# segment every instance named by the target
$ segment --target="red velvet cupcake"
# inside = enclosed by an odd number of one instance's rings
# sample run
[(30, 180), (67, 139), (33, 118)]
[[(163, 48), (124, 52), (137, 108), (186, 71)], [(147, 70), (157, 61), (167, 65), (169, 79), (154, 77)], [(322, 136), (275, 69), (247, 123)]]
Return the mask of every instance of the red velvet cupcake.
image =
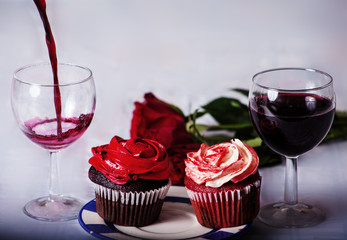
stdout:
[(259, 159), (254, 149), (237, 139), (230, 142), (218, 144), (210, 147), (203, 143), (198, 151), (188, 153), (185, 161), (186, 167), (186, 172), (185, 183), (188, 195), (190, 199), (196, 215), (198, 222), (202, 225), (209, 228), (223, 228), (243, 225), (251, 222), (257, 216), (259, 209), (261, 177), (258, 172)]
[(165, 148), (157, 142), (149, 139), (136, 138), (125, 140), (115, 135), (109, 144), (92, 148), (93, 156), (89, 161), (91, 165), (88, 176), (95, 185), (96, 211), (103, 219), (118, 225), (139, 227), (148, 225), (156, 221), (159, 217), (163, 203), (170, 186), (169, 174), (170, 175), (168, 158)]

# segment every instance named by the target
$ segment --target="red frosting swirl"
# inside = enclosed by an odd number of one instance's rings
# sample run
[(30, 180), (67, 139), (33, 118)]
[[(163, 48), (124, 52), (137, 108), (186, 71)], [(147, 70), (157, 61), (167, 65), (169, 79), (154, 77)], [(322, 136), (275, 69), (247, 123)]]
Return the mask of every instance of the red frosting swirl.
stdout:
[(134, 138), (127, 140), (117, 136), (114, 136), (108, 144), (92, 148), (93, 157), (89, 158), (89, 163), (95, 167), (95, 169), (101, 172), (111, 181), (117, 184), (124, 184), (128, 181), (134, 181), (138, 179), (164, 180), (169, 178), (170, 173), (169, 168), (169, 163), (165, 147), (156, 141), (142, 138)]

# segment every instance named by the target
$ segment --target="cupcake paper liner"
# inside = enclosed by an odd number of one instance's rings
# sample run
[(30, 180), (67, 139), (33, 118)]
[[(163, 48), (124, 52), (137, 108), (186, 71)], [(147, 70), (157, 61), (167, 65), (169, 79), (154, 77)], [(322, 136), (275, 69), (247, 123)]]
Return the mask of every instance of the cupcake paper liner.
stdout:
[(203, 226), (211, 228), (223, 228), (237, 226), (249, 223), (256, 217), (259, 211), (260, 183), (260, 179), (255, 182), (240, 189), (234, 190), (222, 191), (213, 193), (209, 192), (196, 192), (187, 188), (187, 192), (192, 204), (198, 221)]
[(96, 208), (98, 214), (105, 220), (118, 225), (129, 226), (136, 226), (138, 227), (148, 225), (156, 221), (159, 217), (163, 203), (170, 186), (170, 181), (168, 184), (160, 188), (144, 192), (124, 192), (107, 188), (97, 184), (95, 184)]

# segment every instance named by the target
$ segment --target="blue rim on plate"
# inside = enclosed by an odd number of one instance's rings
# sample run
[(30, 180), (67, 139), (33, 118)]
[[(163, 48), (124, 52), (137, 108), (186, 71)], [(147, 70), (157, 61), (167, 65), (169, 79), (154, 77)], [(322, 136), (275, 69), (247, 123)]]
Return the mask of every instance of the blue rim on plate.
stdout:
[[(97, 238), (106, 240), (117, 239), (125, 239), (129, 240), (148, 239), (193, 239), (197, 238), (202, 239), (214, 239), (218, 240), (234, 238), (245, 232), (249, 228), (250, 224), (235, 227), (218, 229), (211, 229), (201, 226), (196, 219), (194, 212), (189, 199), (185, 197), (166, 196), (161, 215), (157, 223), (141, 228), (119, 226), (109, 222), (104, 221), (96, 212), (96, 204), (95, 199), (87, 203), (80, 211), (78, 219), (80, 224), (86, 232)], [(169, 233), (161, 233), (162, 229), (170, 225)], [(171, 217), (171, 215), (176, 215), (175, 217)]]

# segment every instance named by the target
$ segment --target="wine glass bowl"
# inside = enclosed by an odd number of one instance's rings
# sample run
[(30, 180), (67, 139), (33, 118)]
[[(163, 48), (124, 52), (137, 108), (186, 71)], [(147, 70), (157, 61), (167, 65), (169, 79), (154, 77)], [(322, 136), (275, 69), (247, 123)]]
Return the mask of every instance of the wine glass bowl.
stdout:
[(311, 205), (298, 202), (297, 177), (297, 161), (299, 156), (309, 151), (318, 145), (324, 138), (328, 132), (332, 124), (335, 111), (335, 97), (332, 77), (328, 74), (318, 70), (298, 68), (282, 68), (264, 71), (257, 74), (253, 77), (253, 81), (251, 89), (249, 93), (249, 106), (252, 122), (256, 130), (266, 145), (279, 154), (286, 157), (286, 170), (285, 181), (284, 202), (278, 203), (270, 204), (262, 208), (259, 214), (259, 219), (269, 225), (279, 227), (305, 227), (315, 225), (323, 221), (325, 215), (321, 210)]
[(21, 130), (30, 140), (48, 151), (51, 160), (49, 196), (36, 199), (28, 203), (24, 208), (24, 212), (31, 217), (42, 220), (51, 221), (62, 221), (77, 218), (79, 211), (83, 204), (80, 200), (65, 196), (60, 194), (57, 161), (57, 155), (59, 151), (67, 147), (81, 137), (91, 123), (94, 114), (95, 106), (95, 89), (93, 77), (91, 70), (87, 68), (70, 64), (58, 64), (59, 84), (54, 84), (51, 66), (49, 63), (44, 63), (26, 66), (16, 70), (13, 77), (11, 93), (11, 103), (13, 112), (18, 125)]

